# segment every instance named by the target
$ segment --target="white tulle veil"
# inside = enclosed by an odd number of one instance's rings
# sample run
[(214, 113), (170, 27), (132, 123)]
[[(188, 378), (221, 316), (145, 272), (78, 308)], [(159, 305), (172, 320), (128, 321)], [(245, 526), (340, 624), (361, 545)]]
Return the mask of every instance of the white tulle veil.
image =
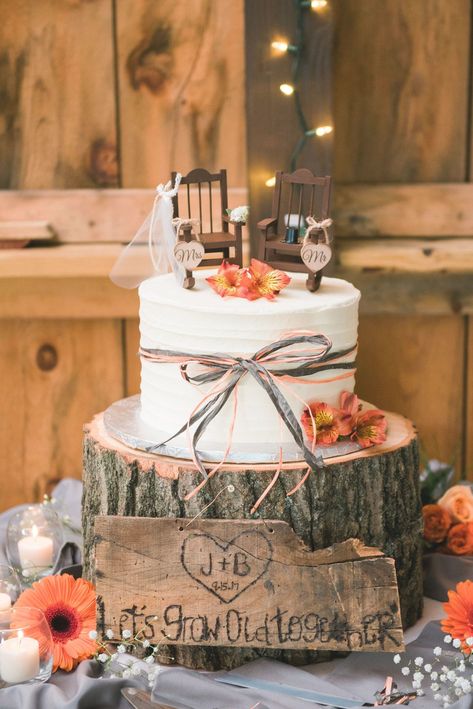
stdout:
[(110, 273), (110, 279), (118, 286), (129, 289), (136, 288), (144, 280), (155, 275), (159, 275), (173, 271), (180, 285), (184, 283), (185, 273), (183, 268), (174, 257), (174, 248), (176, 241), (176, 231), (173, 221), (173, 207), (172, 198), (177, 194), (182, 175), (178, 173), (173, 188), (170, 180), (166, 185), (159, 184), (156, 189), (155, 199), (150, 213), (140, 227), (131, 241), (123, 250), (119, 256)]

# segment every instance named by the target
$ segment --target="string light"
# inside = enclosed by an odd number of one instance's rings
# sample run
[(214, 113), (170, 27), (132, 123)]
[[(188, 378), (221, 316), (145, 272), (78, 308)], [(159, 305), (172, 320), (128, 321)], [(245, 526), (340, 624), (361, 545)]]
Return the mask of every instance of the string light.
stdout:
[(326, 126), (320, 126), (314, 129), (307, 131), (306, 133), (307, 137), (317, 135), (315, 136), (321, 137), (325, 136), (333, 131), (333, 127), (329, 125), (324, 125)]
[[(285, 96), (293, 96), (296, 114), (301, 133), (290, 158), (290, 169), (294, 172), (299, 157), (309, 137), (314, 137), (322, 138), (333, 132), (333, 125), (323, 125), (311, 128), (305, 116), (301, 101), (300, 91), (298, 91), (298, 84), (300, 77), (302, 59), (304, 47), (304, 20), (307, 9), (322, 10), (328, 7), (328, 0), (296, 0), (296, 23), (295, 44), (290, 44), (287, 39), (279, 38), (271, 42), (272, 49), (283, 54), (292, 53), (294, 57), (292, 68), (292, 83), (284, 82), (278, 87)], [(275, 185), (275, 177), (265, 180), (266, 186), (270, 187)]]
[(276, 40), (271, 42), (271, 47), (278, 52), (283, 53), (289, 52), (292, 53), (296, 53), (298, 48), (294, 45), (290, 44), (284, 40)]
[(287, 96), (291, 96), (294, 92), (294, 90), (295, 90), (293, 85), (286, 83), (284, 83), (279, 86), (280, 90), (283, 94)]

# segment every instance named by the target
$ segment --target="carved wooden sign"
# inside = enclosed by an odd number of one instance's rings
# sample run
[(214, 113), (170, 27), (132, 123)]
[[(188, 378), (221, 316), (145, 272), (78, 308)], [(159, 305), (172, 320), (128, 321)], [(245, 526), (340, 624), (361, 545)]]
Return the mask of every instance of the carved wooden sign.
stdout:
[(96, 548), (96, 577), (99, 629), (112, 627), (118, 632), (128, 629), (134, 634), (144, 627), (143, 637), (156, 642), (211, 646), (297, 648), (366, 651), (380, 650), (398, 652), (404, 648), (394, 561), (384, 556), (378, 549), (365, 547), (359, 540), (350, 540), (313, 553), (305, 547), (287, 523), (281, 521), (219, 520), (200, 520), (190, 523), (187, 519), (98, 516), (95, 520)]
[(332, 249), (327, 243), (317, 243), (309, 241), (303, 244), (301, 250), (301, 259), (308, 269), (313, 272), (317, 272), (323, 269), (329, 262), (332, 256)]
[(178, 241), (174, 248), (174, 254), (176, 261), (184, 266), (186, 270), (195, 270), (205, 256), (205, 248), (201, 242), (194, 239), (188, 242), (184, 241)]

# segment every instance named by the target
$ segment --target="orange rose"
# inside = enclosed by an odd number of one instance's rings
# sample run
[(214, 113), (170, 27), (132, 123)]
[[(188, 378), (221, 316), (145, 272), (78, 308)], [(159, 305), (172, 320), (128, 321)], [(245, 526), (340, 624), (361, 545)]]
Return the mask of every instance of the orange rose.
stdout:
[(447, 549), (454, 555), (473, 555), (473, 522), (469, 522), (467, 523), (460, 523), (453, 526), (448, 533), (447, 542)]
[(446, 491), (446, 493), (439, 499), (438, 504), (446, 509), (450, 514), (454, 522), (459, 522), (464, 523), (469, 522), (473, 522), (473, 491), (471, 487), (467, 485), (454, 485)]
[(424, 522), (424, 537), (427, 542), (436, 543), (443, 542), (452, 523), (452, 522), (449, 512), (444, 508), (437, 504), (429, 504), (424, 506), (422, 510)]

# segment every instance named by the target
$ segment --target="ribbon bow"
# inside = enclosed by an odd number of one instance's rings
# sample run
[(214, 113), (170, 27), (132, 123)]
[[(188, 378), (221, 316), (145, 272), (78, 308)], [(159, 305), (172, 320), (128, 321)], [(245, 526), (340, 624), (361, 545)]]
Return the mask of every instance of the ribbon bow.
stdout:
[[(234, 420), (236, 411), (236, 394), (238, 385), (244, 376), (249, 375), (264, 389), (300, 449), (310, 471), (321, 467), (321, 457), (306, 446), (302, 429), (292, 409), (276, 383), (277, 379), (295, 381), (321, 371), (336, 369), (352, 370), (335, 378), (340, 379), (351, 376), (355, 363), (335, 361), (354, 352), (356, 346), (347, 350), (331, 353), (332, 342), (325, 335), (310, 333), (285, 337), (257, 351), (251, 358), (235, 357), (230, 355), (196, 354), (157, 349), (140, 349), (141, 356), (149, 361), (165, 363), (179, 363), (182, 377), (187, 381), (198, 386), (211, 383), (216, 384), (193, 410), (187, 421), (177, 432), (161, 443), (146, 449), (153, 451), (187, 430), (192, 424), (197, 424), (192, 436), (192, 449), (194, 462), (206, 480), (208, 476), (197, 449), (198, 442), (209, 424), (219, 413), (233, 392), (235, 396)], [(193, 374), (189, 373), (189, 366), (193, 363), (200, 364), (204, 371)], [(309, 347), (288, 351), (290, 347), (303, 343)], [(224, 461), (227, 453), (231, 446), (230, 442), (220, 466)], [(285, 368), (268, 368), (284, 364)], [(233, 428), (234, 419), (229, 434)]]
[(333, 224), (333, 220), (330, 218), (323, 219), (322, 221), (317, 221), (313, 216), (308, 216), (306, 219), (308, 226), (304, 240), (308, 240), (311, 234), (320, 231), (324, 232), (325, 243), (329, 244), (330, 238), (328, 232), (328, 228)]

